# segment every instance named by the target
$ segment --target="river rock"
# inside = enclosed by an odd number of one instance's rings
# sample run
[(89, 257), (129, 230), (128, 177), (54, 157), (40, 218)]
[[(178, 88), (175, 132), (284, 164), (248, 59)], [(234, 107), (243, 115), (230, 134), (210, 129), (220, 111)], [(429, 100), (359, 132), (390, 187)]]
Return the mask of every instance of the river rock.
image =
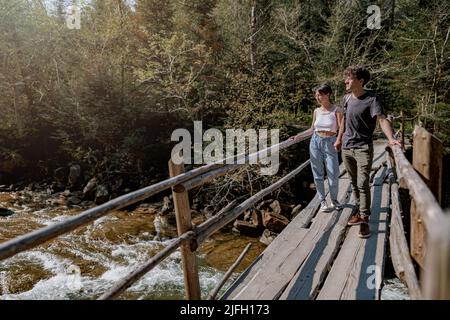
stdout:
[(67, 203), (70, 205), (77, 205), (81, 203), (81, 199), (75, 196), (71, 196), (67, 198)]
[(288, 205), (281, 203), (277, 200), (275, 200), (271, 203), (270, 207), (272, 210), (274, 212), (282, 215), (289, 219), (291, 218), (291, 214), (292, 208)]
[(259, 203), (256, 208), (259, 210), (264, 210), (270, 208), (270, 206), (274, 200), (272, 199), (267, 199), (269, 200), (265, 200)]
[(54, 176), (55, 182), (54, 189), (59, 191), (65, 188), (67, 175), (68, 173), (67, 168), (61, 167), (60, 167), (54, 170)]
[(172, 203), (169, 198), (169, 197), (165, 196), (163, 200), (163, 207), (161, 209), (161, 214), (163, 215), (167, 214), (171, 211), (172, 207)]
[(263, 223), (262, 214), (260, 210), (256, 209), (251, 209), (247, 211), (246, 212), (244, 216), (244, 221), (250, 222), (260, 228), (261, 228), (263, 227)]
[(10, 216), (14, 214), (15, 214), (15, 212), (9, 209), (5, 208), (0, 208), (0, 216), (5, 217)]
[(71, 165), (69, 169), (68, 182), (69, 187), (71, 188), (75, 187), (80, 183), (81, 171), (81, 166), (77, 164), (73, 165)]
[(80, 204), (81, 207), (90, 207), (94, 205), (95, 203), (93, 201), (85, 200), (86, 201), (82, 201)]
[(281, 214), (281, 206), (278, 200), (274, 200), (270, 205), (270, 207), (274, 213), (279, 214)]
[(279, 233), (289, 224), (289, 220), (285, 217), (279, 214), (278, 214), (271, 212), (265, 211), (263, 217), (263, 225), (268, 229), (273, 232)]
[(260, 242), (268, 246), (276, 237), (278, 234), (269, 230), (270, 229), (265, 229), (263, 233), (260, 238)]
[(104, 185), (100, 185), (96, 187), (95, 202), (98, 205), (107, 202), (109, 199), (109, 193), (107, 189)]
[(252, 237), (257, 237), (261, 235), (263, 230), (255, 224), (241, 220), (236, 220), (233, 224), (234, 228), (241, 234), (246, 235)]
[(86, 185), (83, 190), (83, 199), (89, 199), (93, 198), (97, 184), (97, 180), (96, 177), (91, 178), (89, 181)]

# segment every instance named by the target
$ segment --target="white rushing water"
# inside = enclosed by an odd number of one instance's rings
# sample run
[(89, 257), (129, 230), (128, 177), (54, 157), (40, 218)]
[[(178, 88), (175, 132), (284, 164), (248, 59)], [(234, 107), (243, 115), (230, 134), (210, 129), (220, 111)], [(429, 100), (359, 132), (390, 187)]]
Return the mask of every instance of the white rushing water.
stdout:
[[(170, 240), (153, 242), (154, 230), (147, 226), (143, 228), (137, 218), (148, 220), (153, 217), (140, 213), (119, 213), (121, 214), (103, 217), (80, 231), (61, 236), (50, 244), (41, 246), (0, 262), (0, 300), (19, 299), (93, 299), (103, 294), (126, 275), (144, 263), (157, 252), (170, 243)], [(184, 299), (184, 284), (180, 252), (176, 251), (143, 277), (131, 287), (119, 298), (128, 299)], [(16, 205), (12, 208), (17, 214), (2, 219), (0, 226), (0, 236), (7, 239), (40, 227), (51, 225), (68, 218), (76, 212), (63, 212), (50, 208), (35, 210), (25, 205)], [(223, 276), (223, 272), (215, 269), (204, 262), (204, 254), (199, 254), (200, 263), (199, 274), (202, 293), (209, 293)], [(139, 230), (134, 234), (122, 235), (115, 229), (131, 221)]]
[[(86, 273), (82, 273), (79, 266), (73, 260), (40, 250), (35, 250), (22, 253), (0, 264), (2, 279), (2, 289), (0, 299), (91, 299), (100, 295), (110, 288), (127, 274), (145, 262), (148, 258), (147, 251), (156, 247), (161, 247), (161, 244), (149, 241), (128, 245), (110, 245), (103, 243), (103, 248), (112, 254), (108, 256), (102, 253), (88, 253), (78, 250), (70, 250), (75, 254), (87, 261), (91, 261), (97, 265), (102, 265), (106, 271), (102, 272), (97, 278)], [(127, 290), (127, 294), (130, 298), (137, 299), (178, 299), (183, 297), (184, 291), (180, 252), (176, 251)], [(50, 276), (40, 280), (29, 290), (14, 294), (8, 292), (9, 282), (17, 280), (7, 271), (15, 266), (23, 266), (26, 265), (34, 265), (48, 272)], [(201, 267), (199, 275), (202, 292), (209, 292), (221, 278), (223, 273), (209, 267)]]

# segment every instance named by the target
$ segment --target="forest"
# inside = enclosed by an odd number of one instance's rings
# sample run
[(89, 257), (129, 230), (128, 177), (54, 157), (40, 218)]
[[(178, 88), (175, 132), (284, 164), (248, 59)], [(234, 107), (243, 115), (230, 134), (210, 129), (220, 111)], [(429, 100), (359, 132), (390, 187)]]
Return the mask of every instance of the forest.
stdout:
[[(204, 128), (280, 129), (280, 141), (310, 126), (312, 110), (317, 106), (311, 89), (318, 84), (326, 83), (332, 86), (334, 101), (339, 104), (344, 93), (343, 71), (350, 64), (363, 64), (371, 71), (372, 79), (366, 87), (381, 96), (386, 113), (398, 116), (402, 110), (406, 118), (406, 131), (411, 132), (414, 124), (420, 124), (442, 140), (446, 155), (450, 150), (450, 5), (449, 0), (359, 0), (103, 0), (0, 0), (0, 185), (17, 184), (21, 186), (34, 181), (53, 181), (59, 170), (77, 164), (83, 172), (83, 184), (93, 177), (107, 181), (119, 176), (121, 188), (131, 190), (145, 186), (168, 177), (167, 163), (172, 146), (171, 134), (177, 127), (192, 130), (194, 121), (202, 121)], [(281, 156), (295, 164), (308, 157), (306, 146), (300, 146)], [(252, 171), (241, 175), (245, 179), (261, 182)], [(380, 12), (367, 10), (375, 4)]]

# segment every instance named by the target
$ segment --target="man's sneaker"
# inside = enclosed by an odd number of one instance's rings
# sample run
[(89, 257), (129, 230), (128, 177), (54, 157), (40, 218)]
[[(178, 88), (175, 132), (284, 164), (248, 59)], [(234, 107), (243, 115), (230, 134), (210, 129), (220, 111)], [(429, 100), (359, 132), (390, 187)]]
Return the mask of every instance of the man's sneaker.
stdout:
[(329, 206), (328, 205), (326, 201), (324, 200), (321, 202), (320, 211), (326, 212), (330, 212), (334, 210), (334, 208)]
[(363, 216), (365, 217), (361, 217), (362, 222), (360, 224), (360, 229), (358, 235), (361, 238), (369, 238), (371, 234), (369, 224), (369, 217), (367, 216)]
[(351, 226), (356, 225), (360, 225), (363, 221), (362, 217), (361, 216), (359, 211), (357, 211), (357, 213), (352, 216), (348, 222), (347, 226), (348, 225)]
[(333, 200), (332, 203), (332, 204), (336, 210), (339, 210), (343, 208), (343, 205), (338, 202), (337, 200)]

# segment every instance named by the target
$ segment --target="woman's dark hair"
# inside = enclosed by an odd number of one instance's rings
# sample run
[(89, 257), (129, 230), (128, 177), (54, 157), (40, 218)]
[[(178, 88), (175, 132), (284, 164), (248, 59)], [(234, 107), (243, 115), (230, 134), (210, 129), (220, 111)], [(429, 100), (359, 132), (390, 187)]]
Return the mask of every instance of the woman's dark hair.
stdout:
[(332, 90), (330, 86), (326, 84), (322, 84), (317, 86), (313, 89), (314, 92), (318, 92), (317, 91), (322, 94), (332, 94)]

